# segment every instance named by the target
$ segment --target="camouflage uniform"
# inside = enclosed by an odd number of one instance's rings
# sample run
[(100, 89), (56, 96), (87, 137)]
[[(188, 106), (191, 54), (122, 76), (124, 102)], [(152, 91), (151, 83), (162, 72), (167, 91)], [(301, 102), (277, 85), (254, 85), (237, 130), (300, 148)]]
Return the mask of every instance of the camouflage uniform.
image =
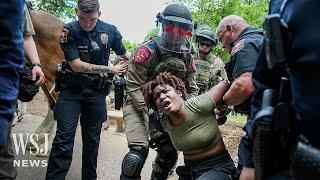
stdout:
[(199, 55), (199, 53), (197, 53), (195, 57), (196, 63), (197, 68), (196, 77), (197, 84), (200, 90), (199, 89), (199, 94), (201, 94), (217, 84), (219, 80), (219, 76), (220, 77), (224, 79), (227, 79), (227, 74), (225, 69), (225, 65), (221, 58), (216, 56), (211, 53), (206, 56), (205, 60), (202, 60)]
[[(194, 25), (191, 14), (188, 8), (180, 4), (170, 4), (161, 12), (157, 16), (157, 25), (159, 29), (158, 36), (145, 43), (138, 48), (128, 66), (126, 91), (128, 95), (123, 108), (123, 115), (127, 138), (130, 151), (125, 156), (122, 162), (122, 172), (120, 176), (120, 180), (141, 180), (140, 175), (149, 151), (149, 146), (156, 149), (157, 155), (153, 163), (151, 179), (167, 179), (170, 169), (175, 166), (178, 155), (177, 152), (173, 146), (169, 136), (161, 128), (159, 122), (159, 113), (149, 113), (147, 106), (145, 104), (144, 98), (140, 90), (141, 86), (154, 79), (158, 73), (167, 71), (184, 81), (186, 87), (188, 92), (191, 96), (197, 95), (198, 91), (195, 76), (196, 65), (191, 53), (191, 42), (193, 33)], [(150, 133), (150, 143), (148, 136)]]
[[(127, 73), (127, 84), (126, 88), (128, 96), (123, 109), (125, 127), (129, 146), (132, 145), (140, 145), (148, 147), (148, 123), (144, 117), (143, 113), (147, 113), (148, 111), (146, 106), (142, 95), (140, 89), (141, 85), (143, 85), (154, 78), (156, 74), (154, 73), (155, 69), (159, 69), (159, 64), (163, 62), (170, 61), (170, 59), (177, 55), (173, 53), (162, 51), (157, 45), (155, 40), (151, 40), (141, 46), (136, 52), (132, 60), (129, 65)], [(185, 63), (186, 69), (187, 71), (184, 77), (181, 77), (185, 83), (189, 94), (193, 96), (197, 95), (198, 89), (196, 84), (195, 75), (195, 68), (194, 61), (190, 52), (182, 55), (181, 59), (176, 59), (177, 61), (181, 61)], [(142, 62), (137, 59), (142, 56), (150, 56)], [(144, 54), (141, 52), (147, 52)]]

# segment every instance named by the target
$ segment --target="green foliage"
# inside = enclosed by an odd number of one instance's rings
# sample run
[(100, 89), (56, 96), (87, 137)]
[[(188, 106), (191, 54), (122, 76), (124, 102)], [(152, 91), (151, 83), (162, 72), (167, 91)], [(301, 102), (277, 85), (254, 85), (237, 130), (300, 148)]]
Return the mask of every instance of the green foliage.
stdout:
[[(268, 0), (173, 0), (177, 3), (181, 3), (187, 6), (191, 10), (193, 15), (193, 19), (199, 24), (208, 24), (214, 29), (216, 28), (223, 17), (234, 14), (243, 17), (252, 27), (261, 28), (263, 21), (267, 14), (268, 4)], [(229, 59), (229, 56), (219, 44), (214, 50), (214, 54), (219, 55), (226, 63)]]
[(138, 48), (138, 44), (134, 42), (131, 42), (127, 40), (123, 40), (123, 43), (127, 50), (127, 51), (132, 52), (133, 52)]
[(154, 28), (150, 30), (144, 38), (144, 41), (148, 41), (149, 40), (153, 37), (156, 37), (159, 32), (159, 29), (158, 28)]
[(247, 118), (249, 118), (245, 115), (237, 114), (233, 114), (231, 113), (227, 115), (227, 119), (229, 119), (226, 121), (233, 121), (242, 123), (246, 123), (247, 122)]
[(35, 7), (41, 10), (48, 12), (61, 19), (64, 21), (68, 21), (76, 18), (75, 11), (74, 13), (74, 9), (76, 6), (77, 0), (31, 0), (31, 1)]

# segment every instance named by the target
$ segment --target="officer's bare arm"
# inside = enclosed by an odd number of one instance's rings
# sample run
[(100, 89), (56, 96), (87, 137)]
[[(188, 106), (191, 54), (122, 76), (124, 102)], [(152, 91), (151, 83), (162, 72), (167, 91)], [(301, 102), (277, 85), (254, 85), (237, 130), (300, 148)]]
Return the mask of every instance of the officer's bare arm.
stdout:
[(123, 55), (120, 55), (121, 57), (127, 60), (129, 60), (130, 56), (130, 55), (127, 50)]
[(28, 59), (31, 63), (32, 64), (36, 64), (34, 63), (40, 64), (40, 62), (36, 47), (35, 43), (33, 39), (32, 35), (24, 35), (24, 48), (25, 54)]
[(234, 80), (234, 82), (232, 83), (230, 88), (226, 93), (223, 98), (226, 103), (230, 105), (237, 105), (242, 103), (246, 100), (254, 93), (255, 89), (255, 88), (252, 82), (252, 74), (251, 72), (247, 72), (245, 73), (244, 73)]
[(78, 58), (68, 62), (73, 71), (77, 72), (92, 73), (107, 73), (120, 74), (126, 71), (127, 65), (128, 64), (124, 64), (119, 66), (111, 66), (99, 65), (88, 63), (80, 60), (82, 59)]

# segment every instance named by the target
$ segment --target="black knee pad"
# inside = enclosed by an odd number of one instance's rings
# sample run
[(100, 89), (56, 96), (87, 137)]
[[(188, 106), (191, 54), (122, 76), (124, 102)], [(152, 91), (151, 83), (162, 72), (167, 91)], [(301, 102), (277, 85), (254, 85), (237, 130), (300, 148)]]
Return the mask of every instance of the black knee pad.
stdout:
[(140, 174), (143, 167), (146, 159), (148, 155), (149, 149), (149, 148), (142, 146), (132, 146), (131, 148), (130, 146), (130, 151), (126, 154), (122, 162), (122, 173), (120, 179), (138, 179), (140, 178)]
[(175, 150), (170, 151), (165, 153), (159, 153), (159, 151), (156, 158), (153, 162), (152, 168), (153, 168), (152, 172), (151, 179), (167, 179), (168, 176), (170, 171), (175, 165), (177, 161), (178, 155), (177, 151)]

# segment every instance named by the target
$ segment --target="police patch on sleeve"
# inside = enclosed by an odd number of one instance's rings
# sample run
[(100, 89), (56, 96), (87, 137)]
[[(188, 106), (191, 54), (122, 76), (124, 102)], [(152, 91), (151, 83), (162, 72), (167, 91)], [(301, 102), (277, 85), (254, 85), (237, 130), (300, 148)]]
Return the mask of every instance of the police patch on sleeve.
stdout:
[(236, 53), (243, 49), (244, 45), (244, 41), (246, 40), (243, 39), (239, 41), (238, 41), (232, 49), (231, 53), (231, 57), (232, 56)]
[(143, 46), (141, 46), (141, 48), (140, 46), (134, 54), (134, 62), (138, 63), (142, 63), (149, 59), (150, 55), (151, 57), (151, 53), (150, 51), (147, 47)]
[(102, 33), (100, 37), (102, 43), (105, 44), (108, 42), (108, 35), (106, 33)]
[(61, 33), (59, 42), (62, 43), (63, 43), (67, 42), (69, 30), (65, 28), (64, 27)]

